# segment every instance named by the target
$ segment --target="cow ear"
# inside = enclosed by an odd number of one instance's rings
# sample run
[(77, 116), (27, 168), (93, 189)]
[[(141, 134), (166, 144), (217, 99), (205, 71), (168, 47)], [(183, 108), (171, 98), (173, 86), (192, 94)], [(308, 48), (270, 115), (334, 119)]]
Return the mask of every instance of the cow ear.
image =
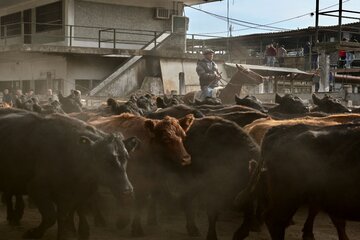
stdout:
[(79, 139), (79, 143), (81, 144), (88, 145), (92, 145), (93, 143), (93, 141), (92, 140), (85, 136), (81, 136)]
[(275, 99), (275, 103), (279, 103), (280, 105), (282, 98), (279, 94), (277, 94), (276, 92)]
[(147, 129), (152, 133), (154, 132), (155, 126), (155, 122), (152, 120), (146, 120), (144, 124), (145, 128)]
[(321, 101), (315, 94), (312, 94), (312, 99), (314, 104), (316, 105), (320, 105)]
[(194, 115), (193, 114), (189, 114), (184, 117), (180, 119), (179, 118), (179, 123), (181, 127), (182, 127), (185, 132), (187, 132), (193, 123), (194, 119)]
[(134, 137), (131, 137), (125, 140), (123, 140), (123, 142), (125, 146), (125, 147), (129, 153), (134, 151), (139, 145), (140, 144), (140, 140), (138, 138)]

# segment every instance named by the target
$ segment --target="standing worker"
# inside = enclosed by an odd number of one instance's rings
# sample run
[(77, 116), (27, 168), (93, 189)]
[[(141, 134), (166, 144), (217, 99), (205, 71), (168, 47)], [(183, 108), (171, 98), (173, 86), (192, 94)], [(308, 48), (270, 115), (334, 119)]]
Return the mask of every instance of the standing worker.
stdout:
[(277, 51), (277, 57), (279, 65), (279, 67), (284, 67), (285, 58), (287, 54), (287, 52), (285, 48), (284, 49), (284, 45), (280, 45), (282, 46), (278, 48)]
[(203, 51), (203, 53), (204, 58), (203, 59), (198, 61), (197, 64), (196, 71), (199, 77), (200, 84), (202, 93), (202, 99), (205, 99), (207, 97), (211, 97), (213, 96), (213, 92), (215, 87), (218, 87), (218, 82), (221, 78), (221, 76), (218, 70), (217, 64), (213, 61), (214, 53), (215, 53), (212, 49), (207, 49)]

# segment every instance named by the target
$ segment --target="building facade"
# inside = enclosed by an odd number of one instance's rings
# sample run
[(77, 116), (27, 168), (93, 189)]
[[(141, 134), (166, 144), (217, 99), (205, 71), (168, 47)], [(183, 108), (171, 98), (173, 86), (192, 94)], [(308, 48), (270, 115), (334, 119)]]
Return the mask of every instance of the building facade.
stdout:
[[(102, 82), (110, 83), (117, 82), (118, 91), (107, 95), (125, 95), (140, 87), (145, 77), (161, 77), (159, 67), (162, 56), (179, 59), (184, 56), (187, 24), (189, 20), (182, 15), (185, 4), (190, 5), (206, 3), (212, 1), (196, 0), (185, 0), (181, 1), (163, 0), (146, 1), (136, 0), (1, 0), (0, 5), (0, 91), (6, 88), (11, 90), (20, 89), (24, 91), (34, 89), (36, 94), (44, 94), (48, 88), (68, 94), (71, 89), (79, 89), (84, 93), (88, 93)], [(99, 89), (95, 93), (105, 96), (108, 94)], [(155, 70), (148, 66), (155, 65)], [(127, 68), (122, 67), (127, 64)]]

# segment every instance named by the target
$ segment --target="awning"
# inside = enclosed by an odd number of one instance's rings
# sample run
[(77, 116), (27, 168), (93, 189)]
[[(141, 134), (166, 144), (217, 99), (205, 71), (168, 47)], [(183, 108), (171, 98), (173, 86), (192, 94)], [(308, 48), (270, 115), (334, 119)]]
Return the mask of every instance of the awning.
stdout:
[[(279, 76), (284, 77), (289, 80), (304, 81), (312, 81), (313, 79), (314, 73), (310, 73), (303, 71), (300, 70), (296, 68), (274, 67), (267, 66), (261, 65), (237, 64), (243, 67), (251, 70), (265, 77), (275, 76), (275, 77)], [(236, 68), (236, 64), (232, 63), (225, 63), (226, 66), (232, 67)]]

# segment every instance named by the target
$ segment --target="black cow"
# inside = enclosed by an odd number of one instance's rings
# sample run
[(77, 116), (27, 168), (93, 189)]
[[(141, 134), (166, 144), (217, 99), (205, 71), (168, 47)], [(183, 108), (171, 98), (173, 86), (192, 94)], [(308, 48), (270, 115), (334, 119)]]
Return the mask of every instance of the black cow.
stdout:
[(244, 112), (234, 112), (221, 114), (215, 115), (217, 116), (234, 122), (241, 127), (243, 127), (247, 125), (260, 118), (266, 118), (269, 116), (259, 111), (246, 111)]
[(159, 111), (149, 113), (147, 114), (146, 115), (147, 118), (156, 119), (162, 119), (166, 117), (167, 116), (178, 118), (180, 118), (184, 117), (189, 114), (193, 114), (195, 118), (200, 118), (204, 116), (200, 111), (192, 107), (182, 104), (178, 105), (177, 105), (158, 110)]
[(211, 105), (203, 105), (196, 108), (199, 110), (204, 114), (208, 116), (216, 116), (222, 114), (237, 112), (243, 112), (250, 111), (250, 112), (254, 111), (254, 109), (250, 107), (239, 105), (219, 105), (215, 107), (211, 107)]
[(360, 221), (360, 210), (359, 206), (360, 192), (357, 184), (360, 180), (360, 162), (358, 149), (360, 148), (360, 124), (346, 124), (342, 125), (323, 127), (314, 127), (302, 125), (273, 127), (266, 134), (262, 144), (262, 153), (263, 163), (260, 167), (266, 166), (267, 170), (266, 175), (269, 201), (266, 212), (265, 220), (270, 233), (273, 240), (283, 240), (286, 227), (300, 205), (307, 203), (312, 207), (323, 210), (328, 213), (331, 219), (336, 226), (339, 235), (344, 234), (345, 219), (356, 221)]
[(275, 102), (279, 104), (279, 105), (269, 109), (269, 113), (273, 113), (278, 112), (276, 113), (293, 114), (299, 114), (308, 113), (309, 109), (303, 101), (303, 100), (296, 96), (289, 94), (285, 94), (282, 98), (280, 95), (276, 94), (275, 98)]
[[(188, 131), (184, 144), (189, 153), (192, 157), (192, 164), (186, 167), (180, 174), (182, 181), (181, 185), (186, 186), (181, 198), (187, 221), (186, 226), (189, 235), (195, 236), (200, 233), (195, 223), (194, 214), (192, 207), (192, 200), (198, 195), (202, 196), (206, 203), (209, 224), (207, 235), (207, 239), (217, 239), (216, 226), (219, 211), (225, 207), (232, 206), (232, 201), (236, 195), (236, 191), (246, 187), (249, 177), (248, 165), (251, 159), (257, 160), (259, 156), (259, 151), (258, 147), (248, 135), (238, 126), (234, 122), (228, 121), (218, 117), (204, 117), (206, 118), (196, 119), (191, 127)], [(249, 234), (250, 223), (252, 212), (250, 203), (246, 203), (250, 206), (244, 207), (244, 221), (242, 225), (234, 235), (234, 239), (242, 239)]]
[(144, 114), (143, 110), (138, 107), (137, 104), (137, 98), (134, 96), (132, 96), (128, 101), (124, 103), (120, 103), (114, 99), (113, 98), (109, 98), (107, 101), (107, 104), (110, 108), (112, 114), (114, 115), (118, 115), (122, 113), (131, 113), (138, 116), (142, 116)]
[(179, 97), (175, 95), (172, 95), (170, 98), (165, 95), (163, 96), (165, 97), (157, 97), (156, 100), (156, 104), (158, 108), (165, 108), (181, 104), (184, 104), (184, 101)]
[[(125, 140), (120, 136), (108, 135), (81, 121), (57, 114), (44, 117), (32, 112), (13, 109), (0, 109), (0, 190), (8, 194), (29, 194), (39, 210), (42, 218), (39, 226), (26, 232), (24, 238), (40, 238), (48, 228), (55, 224), (57, 217), (58, 229), (58, 239), (67, 239), (69, 232), (68, 223), (72, 221), (70, 217), (72, 212), (80, 207), (95, 190), (98, 182), (104, 184), (110, 188), (115, 196), (122, 198), (124, 194), (132, 192), (132, 187), (127, 177), (125, 169), (129, 151), (132, 151), (137, 144), (137, 139), (131, 138)], [(80, 237), (86, 237), (89, 233), (84, 229), (79, 229)], [(22, 147), (20, 151), (18, 142)], [(57, 205), (57, 213), (54, 205)]]
[(325, 94), (325, 96), (321, 99), (316, 96), (316, 94), (312, 94), (312, 99), (314, 104), (317, 105), (312, 111), (318, 111), (328, 113), (347, 113), (352, 111), (347, 108), (348, 107), (343, 106), (339, 100), (330, 96)]
[(60, 91), (58, 94), (58, 98), (62, 108), (65, 113), (80, 112), (82, 111), (82, 105), (79, 92), (75, 90), (69, 96), (65, 97), (64, 97)]
[(204, 105), (222, 105), (222, 102), (220, 98), (208, 97), (205, 98), (205, 99), (201, 101), (197, 99), (195, 99), (193, 105), (199, 106)]
[(236, 104), (246, 106), (253, 108), (262, 112), (267, 112), (267, 111), (263, 106), (261, 101), (259, 100), (254, 96), (252, 96), (248, 95), (243, 98), (238, 97), (240, 96), (235, 95), (235, 100)]

